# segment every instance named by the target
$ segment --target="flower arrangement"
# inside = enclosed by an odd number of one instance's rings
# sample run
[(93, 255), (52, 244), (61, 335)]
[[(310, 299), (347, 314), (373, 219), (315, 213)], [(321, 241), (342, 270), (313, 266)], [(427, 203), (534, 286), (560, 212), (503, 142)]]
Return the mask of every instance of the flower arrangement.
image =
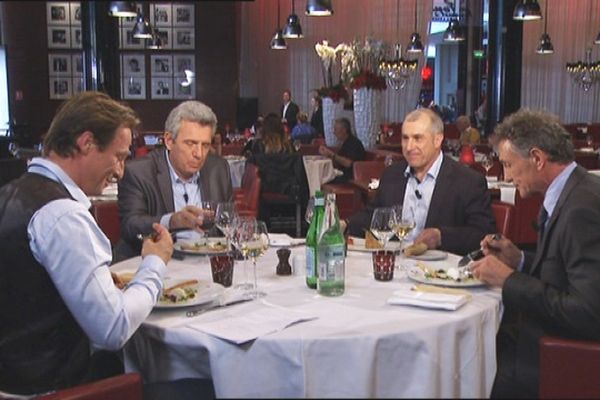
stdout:
[(316, 90), (318, 94), (321, 98), (325, 97), (329, 97), (336, 103), (341, 100), (347, 101), (349, 97), (348, 92), (342, 82), (341, 82), (333, 86), (324, 86)]
[(337, 46), (336, 53), (341, 53), (341, 79), (349, 85), (353, 89), (358, 89), (364, 87), (380, 90), (385, 90), (387, 86), (385, 78), (379, 68), (381, 62), (384, 58), (387, 50), (387, 45), (382, 41), (368, 37), (363, 41), (355, 40), (349, 45), (343, 43)]

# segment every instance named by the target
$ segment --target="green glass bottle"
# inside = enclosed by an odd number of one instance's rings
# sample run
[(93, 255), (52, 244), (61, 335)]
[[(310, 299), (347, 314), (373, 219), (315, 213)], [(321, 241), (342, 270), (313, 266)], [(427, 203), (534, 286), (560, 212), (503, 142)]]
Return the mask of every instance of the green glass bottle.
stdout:
[(343, 294), (345, 289), (345, 240), (342, 232), (340, 226), (335, 194), (329, 193), (327, 196), (325, 208), (318, 245), (317, 257), (318, 265), (318, 271), (317, 290), (319, 294), (326, 296), (339, 296)]
[(317, 261), (317, 247), (320, 230), (324, 212), (324, 199), (322, 191), (316, 191), (314, 198), (313, 214), (306, 238), (306, 283), (309, 288), (313, 289), (317, 289), (317, 278), (318, 274), (317, 270), (318, 266)]

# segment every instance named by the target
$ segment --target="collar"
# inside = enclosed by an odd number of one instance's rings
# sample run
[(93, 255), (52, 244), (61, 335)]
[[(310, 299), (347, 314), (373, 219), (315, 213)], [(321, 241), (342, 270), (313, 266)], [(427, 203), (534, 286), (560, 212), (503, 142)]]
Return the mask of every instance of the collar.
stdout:
[[(430, 168), (427, 172), (426, 177), (428, 176), (432, 178), (434, 180), (436, 180), (440, 170), (442, 164), (443, 158), (443, 153), (440, 151), (438, 156)], [(414, 169), (409, 165), (408, 164), (404, 172), (405, 177), (407, 178), (411, 176), (414, 176)]]
[(544, 196), (543, 205), (546, 210), (548, 214), (548, 218), (550, 218), (564, 188), (568, 179), (577, 166), (576, 162), (572, 162), (563, 169), (563, 170), (552, 182), (548, 188)]
[(57, 164), (48, 159), (37, 157), (32, 159), (32, 160), (28, 166), (28, 172), (36, 173), (53, 180), (63, 185), (74, 199), (83, 205), (88, 210), (91, 206), (91, 202), (88, 197), (63, 169)]
[(171, 179), (172, 182), (182, 183), (184, 184), (193, 183), (197, 183), (199, 179), (199, 171), (196, 171), (193, 175), (189, 180), (185, 181), (181, 178), (179, 176), (170, 161), (169, 157), (169, 153), (168, 149), (165, 149), (165, 154), (167, 162), (169, 168), (169, 172)]

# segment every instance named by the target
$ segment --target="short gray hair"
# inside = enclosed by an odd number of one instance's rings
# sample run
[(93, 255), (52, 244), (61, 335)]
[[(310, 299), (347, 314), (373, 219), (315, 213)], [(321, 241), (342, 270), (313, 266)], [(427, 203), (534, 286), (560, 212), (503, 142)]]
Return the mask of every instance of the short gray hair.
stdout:
[(528, 158), (532, 148), (536, 147), (540, 149), (548, 155), (551, 162), (565, 164), (574, 160), (574, 147), (570, 135), (560, 123), (559, 118), (555, 115), (539, 110), (521, 109), (507, 117), (494, 129), (494, 134), (490, 139), (495, 148), (501, 141), (508, 141), (522, 158)]
[(348, 118), (344, 117), (340, 117), (342, 118), (337, 118), (335, 121), (335, 123), (339, 123), (345, 131), (349, 136), (353, 136), (352, 127), (351, 129), (351, 124)]
[(181, 122), (184, 120), (197, 123), (203, 126), (211, 126), (213, 136), (215, 134), (217, 127), (217, 117), (210, 107), (199, 101), (185, 101), (180, 104), (171, 111), (168, 116), (165, 123), (165, 131), (171, 133), (173, 139), (176, 139), (180, 128)]
[(427, 133), (435, 134), (439, 133), (444, 134), (444, 124), (442, 120), (437, 113), (427, 108), (419, 108), (406, 115), (404, 122), (413, 122), (420, 119), (424, 117), (428, 118), (429, 122), (428, 126), (429, 132)]

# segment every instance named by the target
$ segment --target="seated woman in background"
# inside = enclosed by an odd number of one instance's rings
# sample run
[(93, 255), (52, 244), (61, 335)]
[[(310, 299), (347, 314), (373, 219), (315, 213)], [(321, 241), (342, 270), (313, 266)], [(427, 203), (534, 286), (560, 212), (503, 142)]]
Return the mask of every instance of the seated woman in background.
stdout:
[(463, 144), (470, 144), (468, 145), (478, 144), (480, 140), (480, 135), (479, 131), (475, 128), (471, 126), (470, 118), (464, 115), (461, 115), (456, 119), (455, 124), (460, 132), (460, 143)]
[(249, 143), (248, 149), (245, 149), (245, 153), (246, 157), (259, 154), (282, 153), (286, 153), (290, 154), (294, 152), (293, 147), (289, 139), (285, 134), (283, 125), (279, 116), (274, 113), (270, 113), (265, 118), (256, 138)]
[(353, 170), (352, 166), (354, 161), (360, 161), (365, 160), (366, 153), (361, 141), (352, 133), (350, 121), (346, 118), (339, 118), (335, 120), (334, 133), (338, 141), (341, 145), (337, 153), (322, 144), (319, 149), (319, 153), (324, 156), (331, 158), (335, 168), (342, 170), (343, 175), (337, 177), (330, 183), (341, 183), (353, 179)]
[(291, 139), (294, 141), (298, 140), (304, 144), (309, 144), (316, 135), (316, 132), (313, 126), (310, 125), (308, 121), (308, 115), (304, 112), (299, 112), (297, 115), (297, 119), (298, 123), (293, 129), (291, 135)]

